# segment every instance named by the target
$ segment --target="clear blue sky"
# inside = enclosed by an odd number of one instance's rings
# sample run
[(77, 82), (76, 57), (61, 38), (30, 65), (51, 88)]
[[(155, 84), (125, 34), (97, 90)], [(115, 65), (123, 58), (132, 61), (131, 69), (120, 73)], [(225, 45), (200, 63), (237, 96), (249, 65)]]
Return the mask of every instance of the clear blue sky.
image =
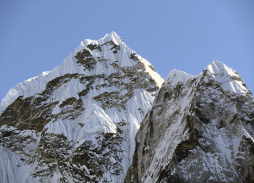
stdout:
[(203, 69), (215, 59), (224, 63), (238, 72), (250, 90), (254, 93), (254, 0), (212, 0), (188, 1), (176, 0), (160, 1), (144, 0), (97, 0), (93, 1), (83, 0), (68, 1), (64, 0), (23, 1), (17, 0), (1, 0), (0, 6), (0, 100), (5, 96), (10, 88), (27, 79), (39, 75), (44, 71), (51, 70), (62, 63), (66, 56), (76, 48), (82, 40), (87, 38), (96, 40), (113, 31), (120, 35), (128, 46), (150, 62), (164, 79), (172, 69), (182, 70), (193, 75), (200, 73)]

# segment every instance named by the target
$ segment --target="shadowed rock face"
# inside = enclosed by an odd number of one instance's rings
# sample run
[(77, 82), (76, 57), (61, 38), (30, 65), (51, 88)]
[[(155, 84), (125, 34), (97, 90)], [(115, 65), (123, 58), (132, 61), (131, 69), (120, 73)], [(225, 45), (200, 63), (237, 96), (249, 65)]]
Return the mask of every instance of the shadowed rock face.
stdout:
[[(125, 182), (191, 182), (254, 182), (254, 141), (249, 137), (254, 136), (254, 101), (250, 91), (243, 95), (227, 91), (222, 87), (222, 83), (212, 78), (205, 69), (203, 74), (191, 78), (184, 82), (179, 81), (176, 85), (169, 80), (160, 90), (155, 100), (153, 107), (143, 120), (140, 128), (136, 136), (136, 148), (133, 158), (133, 162), (129, 169), (125, 178)], [(236, 80), (241, 81), (238, 76)]]

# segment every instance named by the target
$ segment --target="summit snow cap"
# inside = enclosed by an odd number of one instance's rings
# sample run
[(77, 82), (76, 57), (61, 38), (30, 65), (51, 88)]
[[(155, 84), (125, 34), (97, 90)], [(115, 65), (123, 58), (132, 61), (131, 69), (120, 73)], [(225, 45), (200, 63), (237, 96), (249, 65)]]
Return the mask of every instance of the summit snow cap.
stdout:
[[(4, 150), (0, 150), (0, 165), (0, 175), (5, 175), (1, 183), (16, 182), (47, 182), (122, 182), (131, 163), (135, 148), (135, 136), (143, 119), (151, 108), (160, 87), (164, 81), (149, 62), (137, 54), (134, 50), (130, 49), (116, 33), (112, 32), (97, 40), (86, 39), (80, 42), (75, 51), (69, 54), (62, 64), (52, 70), (19, 84), (12, 88), (0, 105), (0, 134), (8, 134), (0, 140), (8, 152), (8, 158)], [(12, 171), (6, 171), (5, 167), (13, 167)], [(10, 147), (10, 143), (16, 144)], [(19, 162), (24, 160), (24, 164)]]
[[(216, 60), (213, 61), (213, 62), (204, 69), (203, 74), (205, 76), (204, 81), (209, 82), (210, 79), (214, 80), (226, 91), (232, 92), (238, 94), (245, 95), (250, 92), (240, 76), (234, 69), (230, 68), (223, 63)], [(172, 70), (169, 74), (165, 80), (165, 84), (173, 87), (175, 85), (179, 82), (184, 83), (188, 80), (191, 79), (198, 78), (202, 76), (202, 74), (199, 74), (195, 76), (186, 73), (182, 71), (176, 70)]]
[(239, 94), (243, 94), (244, 95), (249, 92), (241, 77), (240, 76), (234, 69), (230, 68), (223, 63), (216, 60), (214, 60), (211, 64), (207, 66), (204, 70), (204, 71), (209, 76), (205, 78), (206, 80), (213, 79), (220, 83), (224, 90)]
[(195, 77), (189, 74), (184, 72), (185, 71), (175, 70), (175, 69), (171, 71), (165, 80), (165, 83), (166, 85), (171, 84), (171, 86), (173, 86), (177, 84), (179, 82), (185, 83), (187, 80), (192, 79)]
[[(156, 73), (154, 69), (150, 63), (145, 59), (140, 56), (133, 50), (128, 47), (123, 41), (120, 36), (113, 31), (109, 34), (106, 34), (102, 39), (96, 40), (84, 39), (75, 50), (75, 51), (69, 54), (63, 62), (62, 64), (56, 67), (51, 71), (45, 71), (39, 76), (34, 77), (27, 80), (23, 83), (20, 83), (10, 89), (8, 93), (5, 97), (0, 104), (0, 115), (6, 108), (6, 107), (16, 100), (18, 96), (23, 96), (25, 98), (35, 95), (36, 93), (40, 93), (44, 90), (47, 83), (57, 77), (63, 76), (66, 74), (73, 74), (75, 73), (87, 75), (93, 75), (104, 74), (108, 75), (115, 72), (115, 68), (111, 66), (117, 63), (118, 67), (125, 67), (134, 66), (137, 62), (141, 62), (145, 67), (146, 72), (149, 73), (153, 80), (155, 80), (159, 88), (164, 81), (158, 73)], [(93, 58), (98, 64), (94, 65), (94, 69), (89, 70), (87, 68), (86, 70), (78, 65), (75, 56), (79, 52), (84, 49), (88, 50)], [(109, 68), (104, 67), (103, 61), (107, 60), (107, 61), (110, 66)], [(98, 60), (99, 57), (102, 60)], [(103, 58), (100, 56), (103, 55)]]

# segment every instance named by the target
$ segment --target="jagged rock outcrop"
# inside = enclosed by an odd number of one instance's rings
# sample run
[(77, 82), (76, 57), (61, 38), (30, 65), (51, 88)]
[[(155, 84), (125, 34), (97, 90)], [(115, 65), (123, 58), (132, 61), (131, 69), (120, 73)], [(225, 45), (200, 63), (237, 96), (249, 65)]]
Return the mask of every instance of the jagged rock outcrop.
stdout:
[(49, 72), (43, 72), (42, 75), (28, 80), (11, 89), (0, 105), (0, 133), (1, 137), (0, 158), (0, 183), (46, 182), (123, 182), (127, 169), (131, 163), (135, 145), (135, 135), (139, 128), (140, 123), (151, 106), (161, 84), (163, 80), (154, 70), (150, 63), (128, 48), (121, 38), (114, 32), (97, 41), (83, 40), (76, 50), (68, 56), (62, 64)]
[(201, 182), (243, 182), (250, 183), (254, 182), (254, 101), (251, 93), (246, 86), (237, 72), (218, 61), (215, 61), (200, 74), (195, 77), (180, 71), (171, 71), (165, 82), (157, 95), (152, 108), (145, 117), (136, 136), (136, 146), (132, 164), (128, 170), (125, 180), (126, 183), (132, 182), (136, 183), (175, 182), (188, 182), (192, 183)]

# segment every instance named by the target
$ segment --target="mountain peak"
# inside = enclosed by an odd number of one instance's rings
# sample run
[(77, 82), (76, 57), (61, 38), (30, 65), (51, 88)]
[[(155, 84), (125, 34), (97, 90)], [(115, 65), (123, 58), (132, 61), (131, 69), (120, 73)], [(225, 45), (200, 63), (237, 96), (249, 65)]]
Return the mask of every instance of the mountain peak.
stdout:
[(205, 70), (206, 70), (211, 74), (223, 74), (221, 73), (228, 75), (236, 75), (238, 74), (234, 69), (230, 68), (223, 63), (216, 60), (214, 60), (211, 64), (206, 67)]
[(125, 183), (132, 182), (254, 182), (253, 171), (254, 173), (253, 163), (254, 156), (253, 151), (254, 123), (253, 125), (254, 101), (252, 96), (243, 83), (238, 73), (224, 64), (218, 61), (213, 61), (202, 73), (195, 76), (192, 76), (182, 71), (172, 70), (165, 81), (165, 87), (161, 88), (154, 102), (151, 110), (147, 113), (135, 138), (137, 146), (134, 152), (132, 165), (128, 169), (125, 179)]
[(104, 38), (106, 37), (110, 37), (113, 38), (111, 37), (117, 38), (121, 38), (116, 32), (112, 31), (110, 34), (106, 34), (104, 37)]
[[(0, 148), (0, 165), (4, 164), (0, 169), (0, 175), (7, 175), (3, 183), (10, 182), (8, 177), (12, 177), (20, 182), (63, 182), (105, 182), (122, 182), (131, 161), (135, 147), (135, 136), (145, 115), (151, 108), (155, 97), (163, 81), (151, 64), (129, 48), (114, 31), (99, 40), (85, 39), (64, 61), (61, 65), (48, 72), (44, 72), (40, 75), (17, 85), (11, 89), (0, 105), (0, 134), (4, 134), (0, 140), (6, 150), (15, 158), (21, 156), (25, 162), (17, 166), (16, 161), (11, 161), (1, 154), (6, 155)], [(9, 146), (10, 143), (20, 146), (16, 139), (21, 139), (20, 143), (33, 144), (21, 147), (24, 149)], [(16, 167), (6, 173), (5, 167)], [(29, 162), (33, 159), (33, 164), (26, 164)], [(33, 172), (28, 175), (25, 171)], [(22, 180), (18, 179), (22, 174)]]
[(204, 74), (207, 75), (206, 80), (213, 79), (217, 81), (223, 88), (224, 90), (232, 92), (238, 94), (242, 94), (244, 95), (249, 92), (246, 85), (244, 84), (242, 79), (238, 73), (233, 69), (227, 66), (223, 63), (216, 60), (213, 61), (213, 62), (204, 69)]
[(105, 42), (113, 40), (112, 41), (117, 44), (121, 42), (122, 42), (122, 40), (120, 36), (118, 34), (113, 31), (109, 34), (107, 34), (103, 37), (105, 38), (100, 39), (104, 41)]
[(170, 84), (172, 86), (176, 85), (178, 82), (182, 82), (183, 83), (187, 81), (189, 79), (193, 78), (195, 77), (189, 74), (184, 72), (185, 71), (175, 70), (175, 69), (171, 71), (165, 80), (165, 84)]
[[(75, 51), (69, 54), (62, 64), (58, 66), (51, 71), (44, 72), (42, 75), (26, 80), (24, 83), (20, 83), (12, 88), (5, 97), (2, 101), (0, 105), (0, 113), (11, 103), (19, 96), (29, 97), (37, 93), (41, 92), (45, 89), (46, 83), (55, 78), (69, 73), (76, 73), (88, 75), (93, 74), (111, 73), (115, 72), (116, 68), (114, 67), (129, 67), (134, 65), (140, 62), (141, 65), (144, 64), (146, 70), (156, 82), (159, 87), (161, 86), (164, 81), (158, 73), (156, 73), (151, 64), (133, 51), (124, 43), (119, 35), (118, 36), (113, 30), (110, 34), (106, 34), (102, 39), (96, 40), (84, 39), (75, 50)], [(75, 56), (78, 52), (82, 52), (84, 49), (89, 51), (93, 60), (97, 63), (93, 69), (82, 69), (82, 67), (78, 66)], [(105, 63), (109, 64), (108, 68), (104, 67)]]

